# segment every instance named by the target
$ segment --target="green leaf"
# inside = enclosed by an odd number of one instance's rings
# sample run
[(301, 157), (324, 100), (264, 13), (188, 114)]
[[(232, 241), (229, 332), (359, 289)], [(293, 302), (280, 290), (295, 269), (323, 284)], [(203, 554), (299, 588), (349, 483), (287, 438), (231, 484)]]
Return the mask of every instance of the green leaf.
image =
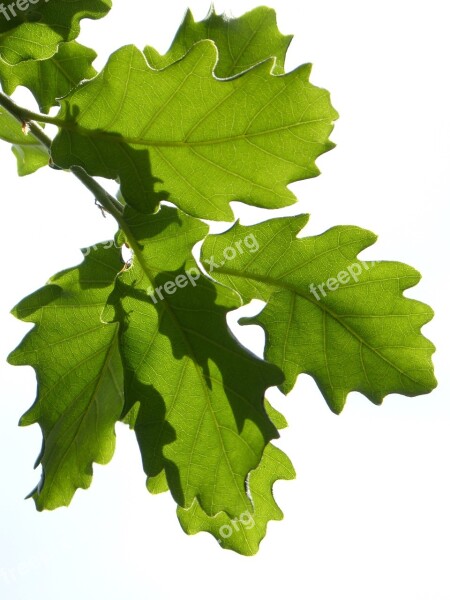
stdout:
[[(148, 477), (147, 482), (147, 488), (151, 494), (159, 494), (169, 491), (169, 486), (166, 475), (164, 470), (154, 477)], [(282, 429), (287, 427), (287, 422), (283, 415), (271, 406), (267, 400), (265, 400), (264, 404), (266, 412), (270, 420), (277, 429)], [(139, 409), (138, 404), (135, 404), (131, 410), (121, 421), (129, 425), (132, 430), (134, 427)], [(197, 510), (201, 510), (201, 509), (196, 501), (194, 501), (194, 505), (198, 506)], [(206, 513), (204, 518), (207, 518)]]
[(269, 403), (266, 398), (264, 405), (268, 416), (271, 421), (278, 430), (283, 429), (288, 427), (288, 423), (284, 416), (278, 411)]
[[(273, 496), (273, 485), (278, 480), (291, 480), (296, 478), (295, 470), (289, 458), (279, 449), (272, 444), (267, 444), (261, 462), (256, 469), (250, 472), (247, 481), (247, 485), (253, 505), (252, 512), (246, 511), (236, 518), (232, 519), (224, 512), (211, 517), (206, 514), (195, 500), (190, 508), (186, 509), (178, 507), (177, 513), (181, 526), (187, 534), (192, 535), (203, 531), (211, 533), (223, 547), (248, 556), (257, 554), (260, 543), (266, 534), (267, 525), (270, 520), (283, 520), (283, 513), (277, 505)], [(287, 428), (287, 423), (283, 415), (274, 409), (266, 399), (265, 405), (268, 415), (275, 426), (279, 429)]]
[[(149, 492), (156, 495), (157, 494), (164, 493), (170, 490), (165, 471), (163, 470), (153, 476), (147, 476), (147, 488)], [(140, 407), (139, 402), (136, 402), (121, 420), (124, 424), (128, 425), (130, 429), (134, 430)]]
[(254, 506), (254, 512), (246, 511), (233, 519), (223, 512), (211, 517), (204, 513), (196, 500), (189, 509), (178, 508), (177, 513), (181, 526), (187, 534), (192, 535), (202, 531), (211, 533), (223, 547), (247, 556), (255, 555), (258, 551), (261, 540), (265, 537), (268, 521), (273, 520), (283, 520), (283, 514), (273, 498), (273, 485), (278, 479), (290, 480), (295, 479), (295, 469), (286, 454), (272, 444), (268, 444), (264, 452), (261, 462), (256, 469), (249, 474), (248, 481), (248, 487)]
[(276, 76), (271, 73), (275, 61), (269, 60), (231, 80), (218, 80), (212, 75), (218, 54), (213, 41), (197, 43), (184, 59), (160, 71), (151, 70), (141, 52), (132, 46), (122, 48), (111, 56), (106, 67), (96, 78), (77, 89), (63, 100), (57, 121), (61, 129), (53, 144), (53, 161), (64, 169), (78, 163), (91, 174), (120, 180), (124, 197), (128, 204), (142, 212), (154, 212), (161, 199), (168, 199), (188, 213), (201, 218), (229, 220), (234, 216), (228, 203), (234, 199), (260, 207), (276, 208), (295, 203), (295, 195), (286, 187), (290, 183), (320, 174), (314, 160), (334, 146), (328, 139), (337, 114), (331, 106), (328, 92), (309, 84), (310, 65), (305, 65), (286, 75)]
[(113, 285), (114, 278), (122, 266), (120, 251), (110, 243), (89, 249), (82, 264), (52, 277), (48, 285), (21, 301), (12, 313), (24, 322), (37, 324), (8, 359), (11, 365), (31, 365), (37, 373), (38, 393), (36, 401), (19, 423), (24, 426), (38, 423), (43, 433), (43, 448), (36, 464), (42, 464), (43, 472), (41, 482), (31, 494), (39, 511), (69, 505), (76, 490), (89, 488), (92, 478), (92, 462), (106, 464), (112, 458), (115, 444), (114, 426), (121, 414), (123, 406), (123, 372), (118, 345), (118, 325), (101, 323), (100, 316)]
[[(132, 267), (118, 277), (103, 318), (120, 322), (120, 343), (125, 371), (125, 417), (135, 431), (142, 455), (145, 473), (152, 478), (148, 487), (164, 485), (163, 469), (173, 497), (180, 506), (189, 507), (196, 497), (206, 514), (213, 515), (223, 510), (234, 516), (252, 508), (244, 484), (248, 473), (258, 465), (267, 442), (279, 435), (264, 410), (263, 400), (266, 389), (281, 382), (282, 376), (278, 369), (254, 356), (239, 344), (227, 327), (226, 314), (240, 305), (238, 296), (230, 290), (211, 282), (198, 271), (191, 252), (194, 244), (206, 236), (207, 225), (164, 205), (155, 216), (147, 216), (126, 211), (125, 219), (128, 224), (127, 239), (134, 252)], [(139, 410), (131, 409), (139, 401)]]
[(160, 55), (156, 50), (149, 46), (144, 49), (144, 53), (151, 66), (157, 69), (163, 69), (184, 57), (187, 53), (197, 42), (207, 39), (214, 41), (218, 49), (219, 57), (215, 70), (216, 77), (227, 78), (238, 74), (271, 57), (277, 58), (272, 73), (279, 74), (284, 72), (285, 56), (293, 36), (284, 36), (278, 30), (275, 11), (267, 7), (258, 7), (238, 18), (229, 18), (225, 15), (217, 15), (213, 8), (206, 19), (196, 23), (191, 10), (187, 11), (184, 21), (180, 27), (168, 52), (164, 55)]
[[(378, 405), (387, 394), (396, 393), (412, 396), (429, 392), (436, 386), (431, 359), (434, 347), (421, 333), (421, 327), (432, 318), (433, 312), (427, 305), (405, 297), (403, 291), (417, 284), (421, 277), (414, 269), (401, 263), (387, 262), (366, 262), (357, 259), (357, 255), (375, 242), (376, 236), (371, 232), (352, 226), (334, 227), (321, 235), (300, 239), (295, 238), (308, 220), (304, 215), (267, 221), (251, 227), (236, 225), (225, 234), (208, 237), (202, 251), (202, 256), (214, 278), (238, 291), (246, 303), (255, 297), (268, 303), (259, 316), (242, 322), (260, 324), (267, 334), (266, 359), (282, 368), (286, 379), (280, 389), (285, 393), (290, 392), (299, 373), (307, 373), (314, 378), (332, 410), (339, 414), (350, 391), (359, 391)], [(228, 248), (234, 248), (237, 240), (247, 240), (254, 252), (239, 253), (230, 261)]]
[(28, 88), (34, 95), (42, 112), (48, 113), (51, 107), (59, 103), (55, 100), (66, 95), (84, 79), (89, 79), (95, 76), (96, 71), (91, 65), (97, 55), (94, 51), (75, 42), (69, 42), (60, 45), (57, 53), (49, 59), (40, 61), (25, 61), (13, 66), (0, 60), (0, 82), (5, 93), (11, 95), (15, 90), (20, 85)]
[(26, 10), (20, 10), (16, 3), (10, 3), (0, 4), (0, 58), (10, 64), (16, 64), (23, 61), (48, 59), (56, 53), (60, 43), (74, 40), (80, 34), (80, 21), (85, 18), (98, 19), (106, 15), (111, 7), (111, 0), (39, 0), (30, 6), (31, 2), (22, 2)]
[(0, 108), (0, 139), (13, 144), (12, 150), (17, 159), (18, 167), (18, 172), (20, 176), (28, 175), (49, 164), (49, 154), (39, 141), (30, 133), (25, 133), (22, 128), (19, 122), (7, 112)]
[(49, 164), (49, 158), (48, 154), (39, 143), (31, 144), (25, 145), (13, 145), (12, 150), (17, 160), (18, 176), (25, 176), (35, 173), (39, 169)]

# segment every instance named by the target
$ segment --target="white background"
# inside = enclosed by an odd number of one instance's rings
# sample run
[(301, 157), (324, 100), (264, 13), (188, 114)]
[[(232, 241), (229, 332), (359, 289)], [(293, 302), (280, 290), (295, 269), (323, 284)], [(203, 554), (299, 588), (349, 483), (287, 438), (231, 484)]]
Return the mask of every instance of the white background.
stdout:
[[(96, 467), (93, 485), (88, 492), (78, 492), (70, 508), (39, 514), (31, 501), (22, 500), (40, 478), (31, 468), (40, 447), (40, 428), (19, 429), (16, 422), (35, 397), (35, 377), (31, 368), (12, 368), (4, 361), (28, 328), (7, 313), (19, 299), (44, 284), (52, 273), (80, 262), (79, 248), (111, 237), (115, 224), (102, 218), (90, 194), (68, 175), (47, 169), (20, 181), (15, 174), (15, 161), (6, 144), (0, 146), (1, 233), (3, 249), (0, 304), (1, 401), (0, 436), (0, 597), (8, 600), (102, 598), (161, 599), (292, 598), (315, 600), (450, 600), (450, 434), (448, 342), (449, 329), (448, 215), (450, 160), (449, 14), (446, 2), (331, 0), (292, 2), (272, 0), (282, 33), (295, 33), (287, 68), (313, 61), (312, 83), (331, 89), (333, 102), (341, 116), (332, 136), (338, 147), (319, 159), (321, 177), (292, 186), (300, 200), (295, 209), (313, 214), (305, 234), (316, 234), (336, 224), (355, 224), (377, 232), (379, 243), (362, 255), (371, 259), (402, 260), (421, 270), (424, 280), (407, 294), (433, 305), (437, 317), (422, 330), (438, 347), (435, 359), (439, 386), (433, 394), (412, 399), (391, 395), (380, 408), (358, 394), (351, 394), (341, 417), (331, 414), (311, 378), (301, 376), (293, 393), (275, 402), (291, 423), (280, 443), (296, 465), (298, 480), (276, 484), (276, 498), (286, 514), (283, 523), (272, 523), (257, 558), (245, 558), (222, 550), (209, 534), (188, 537), (180, 530), (170, 496), (152, 497), (147, 492), (133, 433), (119, 425), (116, 456), (108, 467)], [(128, 42), (166, 49), (183, 15), (187, 1), (115, 0), (111, 14), (101, 22), (84, 21), (81, 41), (99, 51), (98, 69), (111, 51)], [(225, 0), (215, 5), (237, 16), (259, 3), (250, 1)], [(206, 16), (210, 0), (190, 0), (197, 19)], [(254, 220), (256, 211), (240, 210), (247, 221)]]

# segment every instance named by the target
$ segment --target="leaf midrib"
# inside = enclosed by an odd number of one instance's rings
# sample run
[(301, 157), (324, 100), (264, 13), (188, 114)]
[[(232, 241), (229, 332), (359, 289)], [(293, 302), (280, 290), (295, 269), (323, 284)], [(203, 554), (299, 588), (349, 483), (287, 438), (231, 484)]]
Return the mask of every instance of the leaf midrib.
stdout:
[[(249, 498), (241, 488), (236, 480), (236, 475), (230, 463), (222, 435), (220, 426), (217, 420), (212, 404), (210, 392), (197, 361), (191, 359), (197, 374), (198, 378), (204, 391), (204, 395), (206, 399), (206, 403), (213, 421), (217, 435), (220, 441), (223, 455), (227, 465), (230, 474), (235, 484), (239, 494), (244, 501), (244, 505), (248, 506)], [(141, 250), (139, 243), (130, 230), (127, 230), (126, 236), (136, 258), (137, 258), (142, 271), (154, 288), (155, 283), (151, 268), (147, 265), (144, 254)], [(181, 324), (169, 302), (165, 298), (164, 303), (164, 308), (174, 324), (179, 331), (189, 353), (189, 357), (195, 356), (192, 346)], [(197, 443), (195, 439), (193, 446)], [(199, 427), (196, 431), (198, 435)], [(239, 438), (244, 442), (243, 438)], [(190, 460), (189, 465), (192, 465)], [(198, 500), (200, 504), (200, 498)]]
[[(106, 371), (111, 374), (110, 365), (112, 361), (113, 353), (116, 348), (116, 344), (119, 329), (117, 325), (110, 344), (103, 348), (99, 349), (98, 353), (102, 352), (107, 347), (108, 347), (102, 367), (97, 376), (95, 387), (88, 401), (86, 408), (80, 416), (78, 424), (69, 443), (67, 444), (65, 452), (61, 455), (57, 461), (57, 465), (53, 470), (54, 473), (58, 473), (68, 454), (72, 446), (76, 440), (83, 424), (92, 407), (97, 401), (99, 389), (106, 377)], [(90, 380), (86, 385), (72, 400), (72, 404), (82, 396), (92, 383)], [(50, 450), (48, 455), (44, 453), (41, 462), (43, 466), (44, 482), (44, 486), (46, 481), (44, 463), (44, 459), (51, 460), (52, 451)], [(56, 477), (54, 476), (48, 484), (47, 498), (51, 495), (51, 491), (54, 485)], [(47, 442), (50, 437), (57, 424), (64, 415), (61, 416), (48, 433), (48, 437)], [(119, 394), (121, 393), (116, 384), (115, 378), (113, 378), (115, 386)], [(41, 492), (37, 492), (36, 497), (38, 498)], [(94, 458), (92, 462), (97, 462)]]
[[(259, 137), (271, 136), (282, 131), (290, 130), (304, 126), (308, 126), (314, 123), (329, 123), (329, 118), (322, 118), (308, 120), (264, 130), (247, 133), (204, 140), (191, 141), (163, 140), (144, 140), (139, 137), (130, 137), (115, 133), (110, 133), (103, 131), (94, 130), (84, 127), (73, 122), (69, 122), (58, 119), (53, 119), (53, 123), (63, 130), (78, 134), (87, 138), (111, 141), (137, 146), (152, 147), (165, 147), (184, 148), (221, 145), (241, 141), (245, 141)], [(311, 143), (317, 143), (312, 140)]]
[[(261, 276), (254, 274), (245, 274), (221, 267), (219, 272), (225, 275), (242, 278), (246, 280), (248, 279), (262, 283), (274, 289), (283, 289), (295, 295), (300, 297), (309, 302), (333, 319), (362, 345), (368, 349), (396, 371), (404, 376), (414, 383), (418, 385), (422, 386), (421, 382), (415, 379), (408, 374), (383, 355), (380, 351), (372, 346), (351, 327), (345, 321), (341, 320), (341, 316), (330, 309), (327, 305), (316, 300), (310, 295), (305, 294), (294, 286), (282, 281), (267, 277)], [(272, 291), (269, 298), (264, 300), (269, 303)]]

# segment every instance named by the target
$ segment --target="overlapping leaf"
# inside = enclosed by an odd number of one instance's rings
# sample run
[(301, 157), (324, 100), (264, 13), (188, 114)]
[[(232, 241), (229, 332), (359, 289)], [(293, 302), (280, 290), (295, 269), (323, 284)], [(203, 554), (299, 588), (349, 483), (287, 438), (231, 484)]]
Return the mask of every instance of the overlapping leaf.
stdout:
[[(266, 533), (268, 522), (272, 520), (283, 520), (283, 513), (277, 505), (273, 496), (273, 487), (275, 482), (279, 480), (291, 480), (295, 478), (295, 470), (289, 458), (279, 449), (272, 444), (268, 444), (265, 449), (260, 463), (257, 468), (249, 473), (246, 484), (252, 503), (252, 510), (243, 512), (239, 516), (232, 519), (225, 512), (221, 512), (214, 516), (208, 516), (195, 499), (190, 508), (177, 507), (177, 515), (183, 529), (187, 534), (191, 535), (201, 532), (210, 532), (223, 547), (247, 556), (257, 554), (260, 544)], [(164, 469), (157, 476), (148, 478), (148, 488), (151, 493), (158, 494), (169, 490)], [(270, 419), (277, 429), (282, 429), (288, 426), (284, 417), (265, 400), (265, 409)], [(140, 408), (136, 407), (130, 411), (125, 421), (133, 428)]]
[(20, 176), (28, 175), (49, 164), (49, 154), (39, 141), (30, 133), (27, 134), (22, 128), (19, 122), (8, 113), (4, 109), (0, 108), (0, 139), (13, 144), (12, 149), (16, 157), (18, 165), (18, 172)]
[(10, 64), (16, 64), (23, 61), (48, 59), (56, 53), (60, 43), (74, 40), (80, 32), (80, 21), (85, 18), (98, 19), (106, 15), (111, 7), (111, 0), (39, 0), (32, 3), (26, 2), (21, 2), (21, 7), (17, 6), (19, 2), (0, 4), (0, 58)]
[(258, 7), (238, 18), (229, 18), (224, 15), (217, 15), (213, 8), (206, 19), (196, 22), (190, 10), (187, 11), (186, 16), (176, 35), (168, 52), (161, 56), (156, 50), (148, 46), (143, 51), (151, 66), (157, 69), (165, 68), (184, 57), (191, 48), (198, 42), (205, 39), (213, 40), (218, 48), (219, 58), (215, 70), (216, 77), (227, 78), (238, 74), (271, 57), (276, 57), (276, 62), (272, 71), (278, 75), (284, 72), (285, 55), (293, 36), (284, 36), (278, 30), (275, 11), (267, 7)]
[(204, 223), (164, 206), (155, 216), (125, 214), (129, 228), (127, 238), (134, 251), (133, 266), (118, 278), (104, 318), (120, 322), (120, 343), (125, 371), (125, 415), (139, 401), (139, 410), (134, 412), (132, 422), (141, 450), (145, 471), (150, 478), (159, 477), (164, 469), (174, 499), (181, 507), (189, 507), (196, 497), (208, 516), (223, 510), (234, 517), (252, 508), (245, 490), (245, 481), (248, 473), (258, 465), (266, 444), (278, 434), (264, 410), (263, 400), (266, 389), (281, 382), (282, 376), (278, 369), (262, 361), (243, 348), (231, 334), (226, 323), (226, 313), (240, 305), (235, 293), (208, 280), (196, 268), (191, 252), (193, 245), (204, 237), (206, 230)]
[(75, 42), (69, 42), (60, 45), (57, 53), (47, 60), (35, 61), (25, 61), (15, 65), (10, 65), (0, 60), (0, 82), (5, 93), (11, 95), (19, 85), (26, 87), (34, 94), (42, 112), (48, 113), (51, 107), (57, 104), (56, 100), (66, 95), (84, 79), (89, 79), (95, 76), (96, 70), (91, 66), (97, 54), (92, 50)]
[(276, 208), (292, 204), (296, 198), (286, 184), (319, 174), (314, 160), (333, 146), (328, 138), (337, 115), (330, 103), (328, 92), (309, 84), (310, 65), (305, 65), (286, 75), (272, 75), (273, 60), (262, 63), (238, 77), (228, 80), (218, 80), (212, 75), (218, 53), (212, 41), (197, 43), (184, 59), (160, 71), (151, 69), (142, 53), (132, 46), (124, 47), (112, 55), (100, 75), (72, 93), (63, 101), (58, 120), (61, 128), (53, 145), (54, 162), (64, 168), (78, 163), (92, 175), (114, 178), (120, 177), (123, 195), (128, 203), (141, 212), (153, 212), (161, 199), (168, 198), (188, 213), (201, 218), (231, 220), (233, 215), (228, 202), (237, 200), (258, 206)]
[[(169, 491), (169, 487), (165, 471), (162, 471), (153, 477), (148, 477), (147, 482), (147, 487), (151, 494), (159, 494)], [(274, 409), (266, 399), (264, 405), (268, 416), (277, 429), (282, 429), (287, 427), (287, 422), (283, 415)], [(137, 403), (133, 408), (125, 417), (122, 421), (127, 424), (133, 429), (139, 409)], [(194, 505), (201, 511), (197, 501), (194, 501)], [(181, 509), (184, 511), (189, 511), (189, 509)], [(208, 518), (206, 514), (204, 518)]]
[[(38, 377), (38, 396), (20, 424), (40, 424), (44, 440), (39, 460), (44, 474), (32, 495), (39, 511), (69, 504), (77, 488), (89, 487), (94, 463), (108, 463), (114, 450), (116, 420), (127, 423), (136, 433), (150, 492), (172, 491), (182, 528), (189, 534), (207, 530), (223, 545), (245, 555), (255, 554), (270, 522), (284, 517), (272, 496), (275, 481), (296, 477), (289, 458), (270, 442), (287, 423), (263, 398), (268, 387), (277, 385), (287, 394), (301, 372), (314, 377), (333, 412), (341, 412), (349, 391), (359, 391), (378, 404), (390, 392), (412, 395), (429, 392), (435, 385), (431, 360), (434, 347), (420, 332), (433, 315), (429, 307), (402, 294), (420, 280), (417, 272), (402, 263), (364, 262), (357, 255), (375, 242), (375, 235), (355, 227), (336, 227), (317, 237), (296, 238), (308, 219), (304, 216), (276, 219), (250, 228), (237, 224), (224, 234), (207, 237), (201, 255), (210, 278), (201, 274), (191, 252), (195, 244), (204, 239), (208, 228), (196, 218), (232, 220), (231, 201), (238, 200), (257, 207), (280, 208), (296, 201), (287, 184), (319, 174), (315, 160), (334, 145), (328, 140), (336, 117), (327, 92), (309, 83), (310, 64), (285, 75), (284, 60), (291, 38), (278, 32), (274, 10), (262, 7), (234, 20), (212, 12), (198, 23), (189, 11), (169, 51), (163, 56), (148, 46), (143, 53), (131, 45), (114, 52), (101, 74), (94, 78), (94, 52), (74, 42), (83, 18), (99, 18), (108, 12), (112, 0), (37, 0), (0, 6), (0, 82), (7, 95), (23, 84), (32, 91), (44, 113), (64, 97), (58, 119), (41, 115), (40, 120), (60, 125), (52, 150), (52, 161), (63, 169), (79, 164), (91, 174), (121, 181), (120, 202), (125, 206), (119, 238), (133, 249), (131, 264), (123, 266), (120, 251), (111, 244), (90, 248), (83, 263), (52, 278), (49, 284), (20, 303), (13, 314), (36, 325), (10, 357), (11, 364), (33, 366)], [(267, 303), (259, 316), (241, 322), (260, 324), (268, 335), (264, 362), (240, 345), (227, 327), (226, 314), (256, 297)], [(48, 164), (49, 156), (30, 133), (0, 108), (0, 137), (13, 145), (22, 175)], [(159, 204), (167, 198), (188, 214)]]
[(260, 543), (266, 534), (267, 525), (270, 520), (282, 520), (283, 514), (273, 498), (273, 484), (280, 479), (289, 480), (295, 478), (295, 471), (289, 458), (280, 449), (269, 443), (264, 452), (260, 465), (250, 473), (248, 483), (250, 493), (254, 503), (254, 513), (248, 510), (231, 520), (227, 513), (222, 512), (213, 517), (208, 517), (195, 500), (189, 510), (178, 508), (177, 513), (181, 525), (186, 533), (192, 535), (203, 531), (211, 533), (223, 547), (248, 556), (257, 554)]
[[(250, 227), (236, 225), (225, 234), (207, 237), (203, 250), (203, 257), (214, 257), (214, 278), (237, 290), (246, 302), (256, 297), (268, 303), (258, 317), (246, 321), (260, 324), (267, 333), (266, 358), (281, 367), (286, 378), (281, 388), (286, 394), (293, 386), (298, 374), (307, 373), (314, 377), (332, 410), (340, 413), (349, 391), (359, 391), (375, 403), (380, 403), (387, 394), (398, 393), (411, 396), (426, 393), (435, 387), (431, 356), (435, 348), (421, 333), (421, 327), (433, 317), (433, 311), (424, 304), (405, 297), (403, 291), (417, 284), (421, 276), (414, 269), (401, 263), (387, 262), (372, 263), (358, 260), (357, 255), (375, 242), (376, 236), (368, 231), (349, 226), (335, 227), (319, 236), (296, 239), (297, 232), (306, 224), (305, 215), (272, 220)], [(237, 253), (234, 261), (218, 261), (230, 246), (251, 234), (257, 239), (258, 253)]]
[[(253, 506), (252, 512), (246, 511), (233, 520), (223, 512), (210, 518), (202, 509), (196, 500), (189, 509), (178, 508), (177, 513), (180, 522), (185, 532), (192, 535), (202, 531), (211, 533), (224, 548), (230, 549), (244, 555), (253, 555), (257, 553), (260, 543), (265, 536), (268, 522), (272, 520), (283, 520), (283, 514), (273, 498), (273, 484), (279, 480), (290, 480), (295, 478), (295, 471), (289, 458), (279, 449), (270, 443), (265, 449), (261, 462), (256, 469), (249, 474), (247, 483)], [(288, 425), (282, 416), (266, 403), (267, 411), (274, 424), (279, 430)]]
[(106, 464), (113, 455), (115, 443), (114, 427), (123, 410), (123, 373), (118, 345), (117, 324), (104, 325), (99, 318), (116, 276), (122, 265), (120, 252), (109, 243), (104, 247), (95, 247), (80, 266), (54, 276), (47, 285), (19, 303), (12, 313), (19, 319), (37, 324), (8, 359), (11, 365), (31, 365), (36, 371), (38, 383), (38, 395), (35, 403), (21, 419), (21, 425), (39, 424), (43, 433), (43, 448), (38, 460), (43, 470), (41, 482), (31, 494), (39, 510), (52, 509), (69, 504), (77, 488), (88, 488), (92, 479), (92, 462)]

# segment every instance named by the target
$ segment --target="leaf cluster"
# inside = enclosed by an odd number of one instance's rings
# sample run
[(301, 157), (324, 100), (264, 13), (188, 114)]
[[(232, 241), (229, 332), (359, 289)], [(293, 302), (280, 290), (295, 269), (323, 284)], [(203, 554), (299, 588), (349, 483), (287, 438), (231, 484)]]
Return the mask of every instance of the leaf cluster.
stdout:
[[(299, 236), (308, 221), (307, 215), (275, 218), (247, 227), (235, 221), (231, 201), (268, 209), (283, 208), (297, 201), (288, 184), (319, 175), (316, 159), (334, 147), (330, 137), (337, 116), (328, 92), (310, 83), (311, 64), (284, 73), (285, 57), (292, 37), (279, 33), (274, 11), (263, 6), (233, 20), (213, 12), (198, 23), (188, 11), (167, 54), (128, 45), (115, 51), (99, 74), (93, 65), (97, 53), (75, 41), (83, 18), (100, 18), (110, 10), (110, 0), (49, 0), (12, 19), (0, 19), (0, 138), (11, 144), (22, 176), (49, 165), (72, 172), (95, 194), (97, 202), (118, 221), (117, 238), (85, 249), (82, 263), (52, 277), (46, 285), (20, 302), (13, 311), (16, 317), (35, 326), (9, 358), (10, 363), (35, 368), (39, 392), (20, 425), (40, 424), (44, 442), (37, 462), (42, 468), (42, 478), (31, 494), (39, 511), (69, 505), (77, 489), (86, 489), (91, 483), (94, 463), (106, 464), (114, 454), (116, 423), (126, 423), (136, 436), (150, 493), (171, 492), (181, 526), (188, 534), (207, 531), (224, 547), (246, 555), (255, 554), (270, 522), (283, 516), (272, 495), (275, 481), (295, 478), (294, 466), (275, 442), (287, 422), (267, 401), (267, 390), (275, 386), (288, 395), (300, 374), (312, 376), (332, 411), (340, 413), (350, 392), (357, 391), (378, 405), (387, 394), (417, 395), (430, 392), (435, 386), (431, 357), (435, 347), (420, 333), (433, 314), (429, 307), (404, 295), (421, 278), (415, 269), (401, 263), (358, 258), (376, 239), (373, 233), (353, 226), (337, 226), (318, 236)], [(265, 304), (259, 314), (240, 323), (260, 325), (267, 336), (263, 359), (256, 356), (235, 338), (226, 321), (230, 313), (257, 298)], [(10, 97), (18, 86), (31, 90), (41, 113), (16, 106)], [(95, 177), (110, 178), (118, 183), (117, 199), (101, 188)], [(224, 234), (210, 235), (207, 220), (233, 222)], [(59, 129), (51, 141), (41, 127), (48, 122)], [(121, 258), (124, 245), (133, 253), (129, 263)]]

